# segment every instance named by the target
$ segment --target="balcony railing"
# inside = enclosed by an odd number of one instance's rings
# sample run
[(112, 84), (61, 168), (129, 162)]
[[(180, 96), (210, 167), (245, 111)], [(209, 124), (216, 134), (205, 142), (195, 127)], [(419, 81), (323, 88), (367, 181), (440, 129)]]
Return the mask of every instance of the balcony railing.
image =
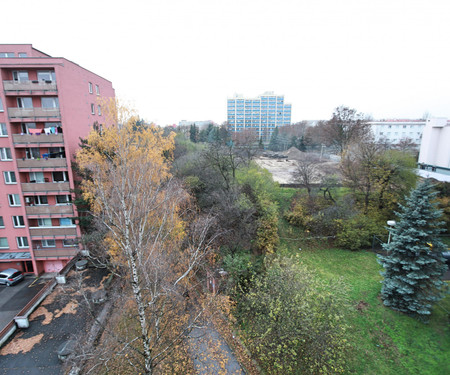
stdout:
[(38, 237), (72, 237), (77, 236), (77, 231), (75, 226), (71, 227), (30, 227), (29, 229), (31, 237), (34, 239)]
[(80, 250), (77, 248), (65, 248), (59, 249), (53, 248), (51, 249), (33, 249), (33, 251), (35, 258), (50, 258), (59, 257), (64, 258), (76, 256), (79, 251)]
[(50, 182), (46, 183), (23, 183), (21, 184), (23, 193), (42, 192), (46, 192), (50, 193), (53, 192), (66, 193), (70, 191), (70, 187), (69, 182), (62, 182), (58, 183), (54, 182)]
[(28, 159), (22, 160), (18, 158), (17, 163), (18, 168), (26, 168), (30, 169), (35, 168), (41, 169), (50, 168), (67, 168), (67, 160), (64, 158), (50, 158), (46, 159), (43, 158), (39, 159)]
[(48, 134), (50, 135), (42, 134), (38, 135), (20, 134), (13, 134), (13, 140), (14, 144), (18, 145), (19, 144), (29, 144), (52, 143), (62, 143), (64, 142), (63, 138), (63, 134)]
[(8, 108), (8, 114), (10, 119), (19, 118), (60, 118), (60, 112), (59, 108), (46, 108), (36, 107), (34, 108)]
[(22, 82), (14, 81), (10, 81), (4, 80), (3, 84), (5, 92), (12, 91), (16, 92), (19, 91), (26, 91), (30, 92), (37, 91), (50, 91), (54, 92), (57, 91), (57, 87), (56, 82), (50, 81), (20, 81)]
[(49, 205), (27, 206), (25, 207), (27, 215), (31, 216), (36, 215), (34, 216), (41, 215), (47, 216), (68, 215), (73, 215), (74, 213), (72, 203), (67, 205)]

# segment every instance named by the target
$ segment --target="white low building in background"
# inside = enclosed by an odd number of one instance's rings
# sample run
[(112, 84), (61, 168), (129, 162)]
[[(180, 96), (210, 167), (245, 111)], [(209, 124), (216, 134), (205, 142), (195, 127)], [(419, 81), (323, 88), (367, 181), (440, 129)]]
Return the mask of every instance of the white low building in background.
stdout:
[(394, 145), (408, 141), (414, 143), (419, 148), (421, 143), (422, 133), (426, 125), (426, 120), (393, 119), (387, 120), (369, 121), (374, 137), (376, 142), (387, 142)]

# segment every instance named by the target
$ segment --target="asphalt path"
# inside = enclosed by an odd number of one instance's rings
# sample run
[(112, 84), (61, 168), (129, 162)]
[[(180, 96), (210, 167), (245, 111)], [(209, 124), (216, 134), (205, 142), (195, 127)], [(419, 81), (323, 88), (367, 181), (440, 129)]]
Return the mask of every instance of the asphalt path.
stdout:
[(25, 306), (42, 288), (45, 284), (41, 281), (35, 282), (35, 276), (26, 276), (25, 280), (13, 286), (9, 287), (5, 285), (0, 285), (0, 330), (2, 330)]

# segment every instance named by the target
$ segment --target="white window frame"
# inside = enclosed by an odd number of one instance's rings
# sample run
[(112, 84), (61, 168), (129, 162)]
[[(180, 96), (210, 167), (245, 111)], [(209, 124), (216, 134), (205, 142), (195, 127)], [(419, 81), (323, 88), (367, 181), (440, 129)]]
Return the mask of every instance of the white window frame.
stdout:
[(6, 124), (7, 123), (0, 123), (0, 137), (7, 137), (8, 135)]
[(3, 216), (0, 216), (0, 228), (5, 228)]
[(29, 172), (29, 181), (35, 181), (35, 183), (45, 183), (45, 181), (44, 172)]
[(0, 241), (0, 249), (9, 249), (9, 247), (8, 238), (6, 237), (0, 237), (0, 240), (1, 240), (3, 240), (2, 239), (6, 241), (6, 246), (2, 246), (1, 243), (1, 241)]
[(93, 92), (93, 85), (90, 81), (89, 83), (89, 93), (92, 94)]
[(15, 53), (13, 52), (0, 52), (0, 58), (13, 58), (15, 57)]
[(10, 207), (19, 207), (21, 206), (20, 195), (18, 194), (8, 194), (8, 202)]
[[(47, 196), (39, 195), (35, 195), (37, 196), (33, 196), (33, 201), (34, 205), (39, 206), (49, 205), (48, 204), (48, 198)], [(47, 203), (42, 203), (41, 201), (41, 197), (45, 197), (47, 199)]]
[(5, 184), (17, 184), (17, 180), (14, 171), (5, 171), (3, 172)]
[[(37, 72), (37, 79), (40, 81), (50, 81), (54, 82), (56, 81), (55, 76), (55, 72), (50, 70), (42, 70)], [(41, 78), (39, 78), (40, 73), (41, 74), (47, 74), (49, 79)]]
[[(28, 82), (29, 80), (29, 76), (28, 71), (21, 70), (19, 71), (13, 71), (12, 73), (13, 77), (13, 81), (18, 82)], [(24, 74), (26, 75), (26, 79), (21, 78), (21, 74), (22, 75)]]
[(28, 57), (27, 53), (25, 52), (19, 52), (18, 55), (19, 58), (24, 58)]
[(24, 236), (19, 236), (21, 237), (16, 237), (16, 240), (18, 248), (29, 248), (29, 244), (28, 237)]
[(52, 219), (50, 218), (38, 218), (38, 227), (52, 227)]
[[(72, 204), (71, 197), (71, 195), (56, 195), (55, 197), (56, 201), (56, 205), (68, 205)], [(58, 199), (64, 197), (65, 199), (65, 201), (63, 202), (58, 202)]]
[(98, 115), (101, 116), (102, 115), (101, 106), (102, 105), (97, 105)]
[(100, 94), (99, 85), (95, 85), (96, 89), (96, 95), (99, 96)]
[[(77, 243), (75, 239), (63, 239), (63, 247), (76, 247), (77, 245)], [(72, 243), (70, 244), (66, 244), (65, 241), (72, 241)]]
[[(60, 227), (74, 227), (77, 225), (74, 223), (74, 219), (68, 218), (60, 218), (59, 221)], [(70, 224), (68, 225), (63, 225), (61, 224), (61, 220), (70, 220)]]
[[(68, 182), (69, 180), (68, 172), (66, 171), (62, 171), (60, 172), (52, 172), (52, 181), (56, 183), (61, 183)], [(54, 177), (54, 173), (62, 173), (64, 178), (63, 180), (57, 181), (56, 181)]]
[[(41, 100), (41, 107), (44, 109), (58, 109), (59, 107), (59, 101), (57, 97), (42, 97)], [(50, 102), (51, 100), (51, 106), (44, 106), (44, 102)]]
[(95, 106), (92, 102), (91, 104), (91, 114), (94, 115), (95, 115)]
[(11, 149), (7, 147), (3, 147), (1, 148), (0, 149), (0, 160), (3, 161), (11, 161), (13, 160), (12, 157)]
[[(17, 104), (18, 108), (25, 109), (33, 109), (33, 102), (32, 97), (18, 97), (17, 100)], [(25, 101), (26, 100), (24, 99), (29, 99), (30, 102), (31, 100), (31, 108), (30, 106), (26, 106), (26, 102), (29, 100)]]
[(0, 97), (0, 112), (4, 112), (4, 108), (3, 105), (2, 100)]
[[(49, 248), (56, 247), (56, 241), (53, 239), (45, 239), (41, 240), (41, 246), (44, 248)], [(49, 241), (53, 241), (53, 245), (48, 245)]]
[(17, 215), (19, 216), (12, 216), (13, 226), (15, 228), (24, 228), (25, 226), (25, 221), (23, 216), (21, 215)]

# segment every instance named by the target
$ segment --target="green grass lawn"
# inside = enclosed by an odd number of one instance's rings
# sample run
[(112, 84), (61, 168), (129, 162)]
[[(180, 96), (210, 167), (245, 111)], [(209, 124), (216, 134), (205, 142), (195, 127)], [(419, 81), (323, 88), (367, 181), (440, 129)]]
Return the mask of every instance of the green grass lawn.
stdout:
[[(355, 252), (339, 249), (329, 249), (317, 243), (313, 244), (297, 239), (302, 237), (300, 231), (281, 218), (279, 227), (281, 240), (280, 250), (292, 254), (300, 254), (300, 261), (316, 271), (320, 276), (331, 282), (339, 277), (343, 278), (348, 287), (349, 298), (352, 306), (347, 316), (347, 323), (351, 327), (348, 333), (348, 339), (353, 349), (348, 370), (349, 374), (374, 375), (386, 374), (405, 375), (415, 374), (428, 375), (450, 374), (450, 331), (449, 327), (450, 293), (436, 305), (428, 324), (422, 323), (413, 318), (384, 307), (380, 299), (382, 277), (379, 272), (383, 269), (378, 263), (374, 253), (366, 251)], [(288, 203), (295, 193), (292, 189), (280, 189), (285, 191), (279, 194), (280, 210), (282, 214), (289, 207)]]
[(315, 270), (324, 278), (331, 281), (339, 277), (343, 278), (348, 286), (351, 303), (355, 310), (348, 315), (348, 322), (351, 327), (348, 338), (353, 348), (353, 357), (350, 363), (349, 373), (361, 374), (450, 374), (450, 334), (448, 322), (449, 317), (445, 310), (450, 311), (450, 296), (439, 302), (440, 306), (436, 306), (429, 323), (425, 324), (414, 319), (384, 307), (379, 298), (382, 278), (379, 273), (381, 266), (377, 263), (375, 254), (368, 252), (353, 252), (337, 249), (328, 249), (324, 250), (301, 250), (301, 261)]

